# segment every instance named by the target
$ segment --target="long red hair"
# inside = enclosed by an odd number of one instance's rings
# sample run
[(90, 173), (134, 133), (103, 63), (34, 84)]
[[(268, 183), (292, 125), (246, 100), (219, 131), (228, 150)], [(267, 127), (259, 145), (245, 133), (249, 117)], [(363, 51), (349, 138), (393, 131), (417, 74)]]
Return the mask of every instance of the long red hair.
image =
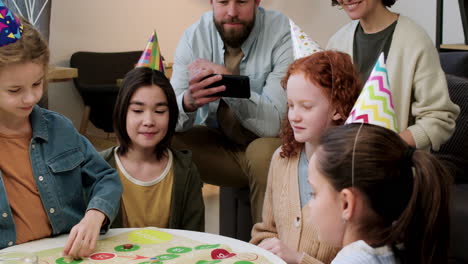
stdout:
[[(287, 83), (291, 75), (298, 74), (302, 74), (312, 83), (322, 88), (329, 99), (331, 104), (343, 118), (334, 122), (335, 125), (342, 125), (345, 121), (360, 93), (362, 86), (359, 75), (353, 65), (351, 58), (348, 54), (336, 51), (322, 51), (297, 60), (290, 65), (286, 74), (281, 82), (282, 87), (287, 90)], [(281, 158), (288, 158), (297, 155), (303, 144), (296, 141), (288, 117), (287, 112), (283, 120), (280, 135), (282, 139), (282, 150), (280, 154)]]

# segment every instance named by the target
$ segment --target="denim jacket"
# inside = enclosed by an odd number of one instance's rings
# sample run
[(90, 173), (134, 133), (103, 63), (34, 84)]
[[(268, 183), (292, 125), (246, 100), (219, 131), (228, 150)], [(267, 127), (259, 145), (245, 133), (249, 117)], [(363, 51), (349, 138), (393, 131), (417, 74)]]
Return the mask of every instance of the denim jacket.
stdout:
[[(36, 185), (41, 197), (44, 208), (48, 216), (54, 235), (66, 233), (83, 218), (86, 211), (90, 209), (96, 209), (104, 213), (109, 220), (103, 230), (107, 229), (119, 210), (119, 205), (122, 188), (117, 172), (106, 163), (100, 156), (88, 140), (77, 132), (71, 122), (60, 114), (35, 106), (30, 116), (30, 120), (32, 128), (32, 137), (29, 148), (31, 164)], [(16, 228), (5, 190), (1, 170), (0, 173), (0, 249), (14, 245), (16, 240)]]

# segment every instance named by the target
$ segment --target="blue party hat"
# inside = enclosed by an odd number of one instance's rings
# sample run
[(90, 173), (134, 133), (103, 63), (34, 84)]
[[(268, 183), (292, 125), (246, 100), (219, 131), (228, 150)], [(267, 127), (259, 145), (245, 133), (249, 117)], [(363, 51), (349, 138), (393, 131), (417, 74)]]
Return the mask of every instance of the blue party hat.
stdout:
[(20, 39), (23, 31), (23, 27), (17, 15), (14, 14), (11, 10), (7, 8), (1, 0), (0, 1), (0, 47), (13, 43)]

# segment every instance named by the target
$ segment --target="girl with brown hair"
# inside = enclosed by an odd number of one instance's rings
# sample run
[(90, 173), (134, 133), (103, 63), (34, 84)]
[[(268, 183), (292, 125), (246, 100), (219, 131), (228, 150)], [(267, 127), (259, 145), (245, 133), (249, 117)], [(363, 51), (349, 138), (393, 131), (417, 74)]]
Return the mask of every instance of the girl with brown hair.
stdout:
[(399, 135), (392, 131), (378, 126), (366, 124), (352, 124), (331, 129), (321, 137), (320, 144), (309, 164), (309, 181), (313, 191), (312, 198), (309, 203), (310, 219), (313, 225), (317, 227), (320, 240), (343, 248), (332, 262), (336, 264), (371, 263), (447, 263), (449, 235), (449, 189), (450, 179), (445, 169), (435, 157), (425, 151), (417, 150), (405, 143)]
[(13, 13), (0, 0), (0, 14), (7, 14), (0, 17), (0, 210), (2, 217), (0, 228), (0, 249), (27, 242), (61, 234), (69, 233), (62, 253), (69, 256), (84, 257), (93, 253), (100, 233), (108, 230), (117, 212), (122, 188), (116, 173), (98, 154), (90, 142), (77, 132), (70, 120), (58, 113), (44, 109), (37, 105), (46, 89), (49, 58), (50, 53), (46, 42), (32, 24)]
[(256, 224), (253, 229), (251, 242), (274, 253), (289, 263), (329, 263), (337, 252), (336, 248), (327, 244), (319, 243), (314, 226), (302, 221), (308, 218), (308, 210), (303, 210), (310, 197), (310, 188), (307, 182), (307, 173), (308, 161), (317, 146), (320, 136), (327, 128), (343, 124), (352, 108), (361, 90), (361, 84), (349, 56), (341, 52), (323, 51), (295, 61), (290, 65), (287, 73), (282, 82), (282, 86), (286, 89), (288, 108), (287, 116), (284, 120), (281, 135), (283, 142), (281, 147), (277, 149), (272, 158), (262, 216), (262, 222)]

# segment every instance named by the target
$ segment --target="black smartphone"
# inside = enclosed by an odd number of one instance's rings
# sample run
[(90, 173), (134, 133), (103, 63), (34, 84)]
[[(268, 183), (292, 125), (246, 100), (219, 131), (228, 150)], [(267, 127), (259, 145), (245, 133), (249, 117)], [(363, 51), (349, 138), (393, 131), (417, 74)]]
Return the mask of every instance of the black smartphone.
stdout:
[[(210, 97), (223, 97), (246, 98), (250, 98), (251, 95), (250, 90), (250, 81), (248, 76), (240, 75), (226, 75), (222, 74), (222, 79), (204, 88), (209, 88), (216, 87), (224, 85), (226, 87), (225, 91), (210, 95)], [(211, 74), (204, 78), (208, 78), (217, 74)]]

